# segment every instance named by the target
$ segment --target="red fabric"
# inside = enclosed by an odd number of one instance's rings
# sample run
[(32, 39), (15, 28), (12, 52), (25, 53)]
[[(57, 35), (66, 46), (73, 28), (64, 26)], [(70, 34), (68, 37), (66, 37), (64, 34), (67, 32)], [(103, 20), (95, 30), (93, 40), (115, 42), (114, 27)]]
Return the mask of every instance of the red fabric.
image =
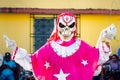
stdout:
[(14, 60), (17, 52), (18, 51), (18, 47), (16, 47), (16, 49), (12, 54), (11, 59)]

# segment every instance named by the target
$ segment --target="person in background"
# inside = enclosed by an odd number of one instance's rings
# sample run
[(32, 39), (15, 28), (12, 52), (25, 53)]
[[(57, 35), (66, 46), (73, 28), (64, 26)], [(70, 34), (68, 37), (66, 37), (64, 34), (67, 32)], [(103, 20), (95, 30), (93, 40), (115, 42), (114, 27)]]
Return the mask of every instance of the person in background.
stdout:
[(110, 62), (110, 69), (111, 67), (110, 71), (114, 79), (115, 80), (119, 80), (120, 78), (120, 71), (119, 73), (120, 69), (119, 58), (115, 53), (114, 55), (112, 55)]
[(119, 59), (117, 55), (115, 53), (111, 58), (110, 62), (111, 70), (111, 71), (115, 71), (119, 70)]
[(111, 80), (111, 79), (114, 80), (119, 80), (120, 78), (120, 66), (119, 57), (115, 54), (113, 54), (110, 58), (110, 60), (105, 64), (104, 65), (106, 70), (105, 74), (105, 78), (107, 78), (104, 80), (106, 80), (110, 79)]
[(15, 76), (14, 75), (15, 73), (14, 72), (16, 67), (16, 63), (12, 60), (11, 59), (11, 54), (8, 52), (6, 52), (4, 56), (3, 64), (4, 68), (2, 69), (1, 74), (2, 78), (0, 78), (0, 80), (15, 80)]

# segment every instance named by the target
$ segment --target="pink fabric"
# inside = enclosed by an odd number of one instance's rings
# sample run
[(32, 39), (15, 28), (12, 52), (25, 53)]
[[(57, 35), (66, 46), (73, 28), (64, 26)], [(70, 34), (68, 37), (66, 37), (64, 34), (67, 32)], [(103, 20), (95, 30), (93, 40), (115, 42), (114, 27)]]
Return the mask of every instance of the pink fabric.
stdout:
[[(33, 54), (31, 56), (32, 61), (33, 71), (35, 75), (38, 80), (58, 80), (58, 78), (53, 75), (58, 74), (59, 74), (61, 69), (62, 69), (63, 73), (65, 74), (69, 73), (69, 74), (66, 78), (66, 80), (92, 80), (93, 75), (95, 70), (96, 69), (99, 56), (99, 52), (98, 49), (96, 49), (90, 46), (83, 41), (81, 41), (81, 44), (78, 50), (71, 56), (69, 56), (65, 58), (58, 56), (53, 50), (50, 44), (51, 43), (47, 43), (37, 51)], [(50, 64), (50, 66), (47, 70), (45, 66), (44, 66), (46, 62), (49, 62)], [(83, 60), (87, 60), (88, 64), (85, 66), (81, 63), (82, 61)]]
[(14, 60), (17, 52), (18, 51), (18, 47), (17, 46), (15, 50), (12, 54), (11, 59)]
[(76, 38), (73, 38), (69, 41), (63, 41), (60, 39), (58, 39), (54, 42), (56, 42), (61, 45), (64, 46), (69, 46), (73, 44), (76, 40)]

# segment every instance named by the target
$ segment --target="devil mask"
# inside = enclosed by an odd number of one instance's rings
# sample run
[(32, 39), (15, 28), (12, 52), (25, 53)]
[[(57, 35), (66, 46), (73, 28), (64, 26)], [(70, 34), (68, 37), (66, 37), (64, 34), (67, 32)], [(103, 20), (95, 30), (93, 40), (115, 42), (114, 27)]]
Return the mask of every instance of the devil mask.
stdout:
[(56, 23), (56, 25), (52, 34), (49, 40), (58, 40), (58, 39), (62, 41), (70, 41), (71, 39), (76, 37), (76, 18), (73, 14), (66, 12), (67, 13), (63, 13), (58, 16)]

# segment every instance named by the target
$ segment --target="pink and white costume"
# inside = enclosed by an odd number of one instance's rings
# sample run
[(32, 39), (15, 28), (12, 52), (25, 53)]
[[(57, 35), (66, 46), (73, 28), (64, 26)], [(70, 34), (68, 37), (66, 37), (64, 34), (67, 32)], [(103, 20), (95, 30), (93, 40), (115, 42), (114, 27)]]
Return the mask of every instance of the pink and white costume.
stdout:
[[(75, 40), (74, 38), (73, 42), (71, 41), (67, 43), (64, 44), (67, 46), (62, 46), (58, 44), (54, 41), (50, 44), (48, 43), (43, 46), (43, 47), (33, 54), (31, 58), (32, 58), (32, 64), (34, 73), (36, 76), (38, 80), (92, 80), (93, 75), (95, 70), (97, 66), (99, 56), (99, 52), (98, 49), (93, 48), (84, 42), (85, 41), (79, 40)], [(63, 57), (58, 54), (56, 54), (56, 51), (61, 52), (62, 52), (61, 48), (65, 47), (69, 49), (64, 50), (67, 52), (68, 51), (69, 53), (69, 50), (72, 51), (75, 49), (78, 49), (75, 52), (70, 55), (67, 56), (67, 55), (68, 54), (64, 55), (68, 57)], [(67, 45), (70, 45), (71, 42), (72, 46), (71, 48)], [(55, 49), (56, 48), (58, 49)]]
[[(105, 49), (109, 52), (105, 54), (104, 53), (103, 51), (104, 51), (103, 49), (99, 50), (92, 47), (83, 41), (78, 39), (76, 39), (76, 27), (74, 31), (73, 32), (74, 35), (68, 41), (64, 41), (61, 37), (62, 32), (59, 32), (59, 28), (61, 28), (68, 27), (66, 28), (67, 30), (69, 26), (71, 28), (73, 27), (69, 25), (70, 21), (72, 26), (72, 21), (74, 23), (75, 21), (75, 24), (77, 27), (76, 20), (75, 16), (70, 13), (64, 13), (60, 15), (57, 20), (56, 27), (49, 40), (45, 45), (34, 53), (31, 57), (32, 64), (33, 70), (33, 71), (35, 75), (38, 80), (92, 80), (93, 75), (99, 64), (103, 64), (101, 63), (104, 62), (110, 58), (108, 58), (109, 56), (110, 48), (107, 47), (105, 43), (105, 45), (107, 49)], [(105, 60), (104, 58), (102, 62), (102, 57), (101, 59), (99, 54), (101, 50), (103, 52), (100, 54), (104, 54), (103, 56), (105, 56)], [(66, 32), (62, 33), (65, 34), (65, 33)], [(104, 44), (103, 42), (102, 46)], [(64, 29), (63, 31), (65, 31)], [(107, 54), (107, 56), (105, 55)], [(98, 61), (99, 59), (99, 63)]]
[[(77, 23), (76, 18), (73, 14), (69, 13), (61, 13), (63, 14), (59, 15), (57, 20), (55, 29), (54, 30), (47, 43), (39, 49), (33, 54), (28, 58), (32, 59), (27, 61), (32, 63), (32, 68), (35, 76), (37, 80), (92, 80), (92, 78), (94, 75), (96, 68), (97, 70), (98, 65), (100, 65), (107, 61), (111, 52), (110, 47), (104, 42), (102, 42), (102, 38), (105, 37), (106, 37), (106, 31), (102, 31), (102, 32), (98, 41), (96, 48), (94, 48), (92, 47), (82, 40), (76, 38), (76, 31)], [(16, 53), (17, 54), (22, 56), (24, 54)], [(67, 36), (65, 35), (70, 35), (70, 38), (66, 37)], [(103, 37), (103, 33), (105, 33), (104, 35)], [(25, 52), (25, 56), (26, 56), (26, 52)], [(63, 29), (64, 27), (65, 29), (65, 30)], [(109, 38), (111, 37), (110, 35)], [(72, 38), (71, 36), (72, 34)], [(65, 37), (63, 37), (64, 35)]]

